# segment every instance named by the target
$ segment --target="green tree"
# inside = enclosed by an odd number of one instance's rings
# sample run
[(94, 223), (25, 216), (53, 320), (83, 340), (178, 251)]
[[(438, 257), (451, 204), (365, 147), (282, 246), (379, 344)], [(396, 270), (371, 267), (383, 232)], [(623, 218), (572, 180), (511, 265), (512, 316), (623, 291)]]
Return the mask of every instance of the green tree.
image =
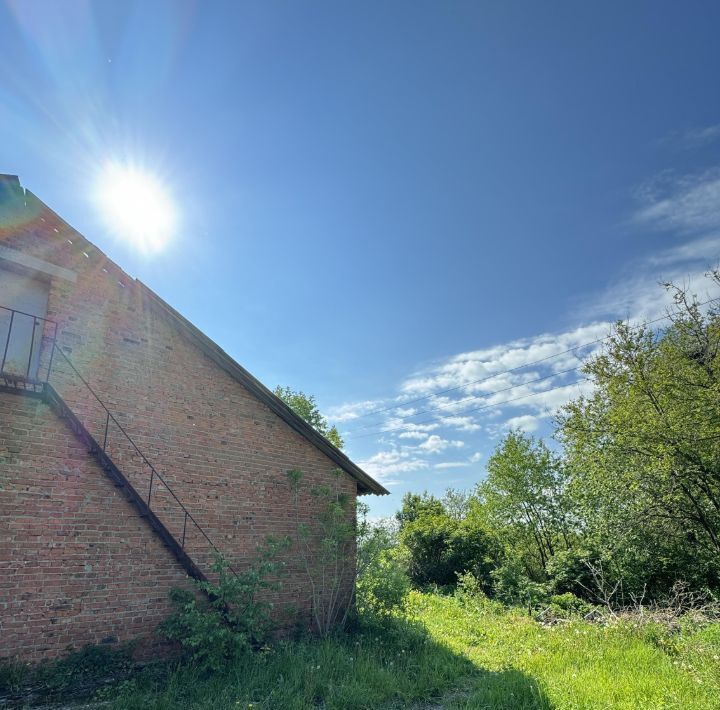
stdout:
[(434, 496), (429, 494), (426, 491), (421, 494), (409, 492), (404, 495), (402, 501), (400, 510), (396, 512), (395, 517), (399, 524), (401, 529), (408, 523), (413, 522), (422, 516), (430, 514), (433, 515), (443, 515), (445, 510), (442, 502)]
[(278, 397), (296, 413), (339, 449), (343, 448), (344, 442), (336, 427), (330, 426), (327, 420), (320, 412), (313, 395), (306, 395), (304, 392), (287, 387), (277, 386), (273, 392)]
[(457, 496), (455, 492), (445, 498), (451, 504), (448, 510), (442, 501), (426, 493), (420, 495), (409, 493), (405, 495), (401, 509), (395, 516), (400, 524), (399, 540), (407, 552), (408, 575), (416, 585), (433, 584), (444, 586), (455, 585), (459, 574), (470, 571), (488, 590), (490, 583), (490, 573), (497, 557), (497, 547), (495, 541), (488, 531), (481, 516), (473, 505), (464, 501), (461, 507), (456, 506)]
[[(584, 526), (584, 534), (610, 563), (611, 573), (637, 589), (649, 585), (654, 594), (661, 594), (680, 578), (695, 584), (717, 585), (720, 574), (720, 363), (720, 315), (716, 306), (704, 312), (695, 298), (685, 290), (668, 285), (674, 296), (676, 305), (669, 328), (659, 334), (646, 327), (632, 328), (625, 323), (617, 323), (604, 352), (591, 360), (584, 369), (595, 384), (594, 392), (567, 405), (560, 417), (558, 437), (564, 445), (570, 479), (568, 491), (575, 502)], [(710, 278), (720, 283), (716, 272)]]
[(560, 461), (543, 442), (527, 436), (518, 431), (510, 431), (488, 460), (486, 480), (477, 487), (477, 494), (489, 522), (496, 534), (503, 542), (507, 555), (523, 562), (531, 576), (540, 578), (544, 576), (548, 562), (557, 551), (570, 547), (570, 534)]
[(406, 573), (407, 565), (405, 548), (398, 544), (396, 522), (392, 519), (382, 519), (374, 522), (369, 519), (369, 505), (359, 500), (356, 505), (357, 517), (357, 572), (356, 595), (357, 609), (359, 613), (370, 611), (382, 614), (389, 613), (401, 605), (410, 586), (410, 581)]

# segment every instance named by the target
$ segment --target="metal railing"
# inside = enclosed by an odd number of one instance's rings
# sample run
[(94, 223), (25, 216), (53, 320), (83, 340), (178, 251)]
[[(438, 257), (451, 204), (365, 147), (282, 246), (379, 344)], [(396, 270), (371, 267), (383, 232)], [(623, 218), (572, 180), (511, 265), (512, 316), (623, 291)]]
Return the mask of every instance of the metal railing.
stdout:
[[(44, 382), (48, 380), (52, 364), (52, 356), (57, 337), (57, 323), (49, 319), (15, 309), (0, 305), (0, 345), (1, 349), (0, 374), (5, 378), (21, 378), (31, 383)], [(45, 376), (41, 376), (41, 356), (44, 341), (49, 341), (51, 345)]]
[[(10, 312), (10, 325), (5, 339), (0, 377), (17, 383), (25, 379), (32, 384), (50, 384), (51, 375), (55, 374), (58, 380), (58, 362), (67, 365), (94, 402), (100, 406), (104, 422), (104, 428), (101, 423), (100, 436), (94, 437), (103, 452), (112, 461), (109, 451), (109, 436), (112, 429), (116, 430), (149, 472), (149, 479), (145, 501), (147, 508), (157, 515), (152, 506), (154, 487), (156, 492), (161, 484), (169, 494), (176, 507), (182, 515), (182, 534), (179, 530), (173, 536), (184, 553), (189, 532), (194, 528), (217, 555), (222, 554), (207, 533), (175, 493), (166, 479), (156, 468), (142, 451), (124, 427), (58, 344), (57, 339), (57, 323), (48, 319), (39, 317), (9, 308), (0, 306), (5, 311)], [(30, 352), (24, 372), (6, 371), (6, 366), (10, 361), (7, 355), (11, 347), (22, 351), (23, 346), (22, 341), (17, 341), (19, 331), (15, 330), (15, 340), (10, 340), (19, 315), (34, 319), (31, 331), (31, 343), (24, 346)], [(40, 378), (40, 364), (44, 339), (49, 342), (44, 378)], [(38, 323), (43, 322), (43, 330), (52, 328), (52, 336), (41, 336), (39, 344), (35, 344)], [(36, 377), (30, 377), (33, 372), (33, 350), (38, 363)], [(89, 432), (91, 426), (76, 413), (74, 414)], [(63, 396), (63, 385), (51, 384)], [(237, 572), (228, 564), (228, 569), (237, 577)], [(136, 489), (136, 484), (127, 477), (130, 485)], [(78, 394), (76, 390), (72, 400), (78, 400)]]

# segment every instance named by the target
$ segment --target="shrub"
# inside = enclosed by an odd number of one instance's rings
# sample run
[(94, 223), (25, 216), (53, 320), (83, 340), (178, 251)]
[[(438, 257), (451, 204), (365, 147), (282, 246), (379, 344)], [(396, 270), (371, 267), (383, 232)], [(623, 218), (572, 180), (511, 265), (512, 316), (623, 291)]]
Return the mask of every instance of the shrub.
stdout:
[(522, 563), (515, 559), (510, 559), (491, 572), (494, 592), (497, 598), (506, 604), (524, 606), (529, 611), (548, 601), (550, 588), (549, 584), (532, 581), (528, 576)]
[(557, 594), (571, 593), (578, 597), (587, 598), (594, 598), (596, 590), (596, 584), (591, 571), (591, 567), (602, 563), (602, 556), (598, 551), (584, 546), (580, 546), (571, 549), (559, 551), (547, 562), (547, 573), (553, 583), (553, 589)]
[(410, 587), (410, 581), (406, 573), (408, 562), (406, 549), (398, 544), (396, 527), (390, 518), (372, 523), (368, 520), (369, 507), (359, 500), (357, 506), (357, 567), (356, 600), (358, 613), (369, 612), (386, 615), (400, 607)]
[(313, 623), (317, 632), (322, 636), (327, 636), (336, 629), (344, 627), (352, 606), (355, 589), (355, 557), (356, 525), (353, 519), (353, 500), (341, 491), (340, 484), (344, 474), (340, 468), (333, 471), (334, 479), (331, 485), (323, 485), (311, 488), (309, 492), (320, 504), (320, 512), (315, 516), (315, 525), (309, 525), (300, 521), (300, 493), (303, 471), (295, 469), (286, 472), (293, 495), (296, 520), (296, 551), (303, 564), (310, 587)]
[(167, 638), (178, 641), (196, 664), (203, 670), (214, 671), (260, 644), (265, 640), (272, 626), (269, 615), (271, 604), (256, 597), (261, 588), (279, 588), (279, 582), (268, 582), (268, 578), (280, 572), (281, 565), (273, 560), (280, 548), (287, 546), (285, 541), (268, 540), (257, 558), (248, 568), (237, 574), (231, 570), (226, 560), (218, 554), (213, 569), (218, 581), (196, 582), (196, 592), (182, 589), (172, 589), (169, 596), (176, 610), (162, 623), (160, 630)]
[(401, 558), (401, 552), (397, 549), (392, 550), (380, 550), (374, 559), (369, 563), (358, 577), (356, 588), (358, 612), (368, 611), (383, 614), (387, 614), (401, 607), (405, 597), (410, 588), (410, 581), (405, 571), (405, 563)]
[(409, 575), (413, 582), (418, 585), (455, 586), (459, 572), (471, 571), (488, 589), (490, 581), (489, 572), (493, 564), (493, 542), (486, 531), (469, 519), (459, 521), (445, 514), (436, 514), (426, 513), (403, 525), (400, 537), (410, 554)]
[(483, 585), (472, 572), (466, 571), (457, 575), (458, 579), (455, 594), (456, 597), (461, 599), (466, 598), (470, 598), (478, 600), (485, 600), (488, 598), (485, 592)]
[(558, 617), (563, 616), (583, 616), (593, 611), (594, 606), (570, 592), (565, 593), (552, 595), (548, 599), (551, 612)]

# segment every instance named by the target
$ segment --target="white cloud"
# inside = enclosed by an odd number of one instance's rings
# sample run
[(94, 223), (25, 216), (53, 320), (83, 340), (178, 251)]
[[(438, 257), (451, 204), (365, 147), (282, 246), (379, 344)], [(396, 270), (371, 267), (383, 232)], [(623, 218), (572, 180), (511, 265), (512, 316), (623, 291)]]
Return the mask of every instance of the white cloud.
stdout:
[(421, 440), (426, 438), (427, 434), (424, 431), (410, 430), (408, 431), (403, 431), (397, 435), (399, 439), (414, 440)]
[(391, 417), (384, 422), (383, 428), (391, 429), (397, 433), (401, 438), (408, 439), (425, 439), (429, 432), (436, 430), (440, 427), (439, 423), (433, 422), (420, 424), (409, 421), (404, 421), (398, 417)]
[(647, 258), (647, 263), (654, 266), (672, 266), (677, 270), (678, 266), (688, 262), (707, 263), (714, 265), (720, 255), (720, 235), (712, 235), (703, 237), (659, 252)]
[(440, 418), (440, 423), (442, 426), (451, 427), (464, 432), (471, 432), (480, 430), (482, 427), (474, 421), (472, 417), (468, 416), (445, 416)]
[[(576, 309), (568, 315), (579, 325), (556, 332), (548, 332), (451, 355), (418, 369), (399, 383), (396, 397), (343, 405), (331, 421), (348, 421), (364, 412), (393, 404), (399, 406), (374, 419), (375, 423), (354, 430), (359, 434), (385, 429), (378, 445), (390, 448), (371, 457), (363, 464), (370, 474), (384, 479), (432, 467), (438, 470), (466, 467), (481, 462), (482, 454), (474, 449), (492, 445), (492, 439), (513, 427), (533, 433), (571, 399), (591, 392), (593, 386), (578, 369), (586, 359), (600, 352), (615, 320), (624, 318), (632, 323), (664, 317), (673, 300), (659, 285), (660, 280), (688, 284), (701, 301), (720, 296), (720, 291), (702, 277), (707, 267), (720, 261), (720, 168), (684, 177), (667, 173), (646, 184), (638, 193), (639, 206), (630, 223), (636, 228), (666, 230), (681, 238), (675, 245), (628, 264), (626, 269), (605, 292), (575, 299)], [(452, 439), (452, 432), (461, 432), (473, 454), (460, 461), (442, 461), (442, 456), (464, 446), (464, 442)], [(720, 125), (699, 132), (692, 140), (703, 141), (720, 138)]]
[(388, 480), (390, 476), (407, 473), (428, 468), (428, 462), (423, 459), (411, 456), (408, 452), (395, 449), (396, 450), (380, 451), (358, 464), (370, 475), (388, 485), (396, 483), (398, 481)]
[(419, 445), (417, 448), (430, 453), (439, 453), (450, 447), (455, 448), (460, 448), (464, 446), (464, 442), (456, 440), (448, 440), (434, 434), (428, 437), (426, 441)]
[[(458, 354), (403, 382), (401, 386), (402, 390), (417, 396), (451, 388), (459, 388), (462, 395), (495, 391), (538, 376), (537, 372), (520, 372), (506, 373), (509, 369), (521, 368), (539, 360), (546, 360), (558, 369), (566, 369), (580, 363), (579, 355), (586, 353), (565, 353), (568, 349), (576, 348), (584, 343), (605, 337), (610, 329), (607, 321), (583, 326), (561, 333), (546, 333), (530, 338), (520, 339), (488, 348)], [(432, 406), (443, 406), (454, 401), (450, 398), (441, 396), (432, 399)]]
[(383, 400), (367, 400), (359, 402), (348, 403), (329, 408), (324, 414), (331, 423), (340, 423), (354, 420), (370, 412), (383, 406)]
[(540, 421), (539, 417), (531, 415), (522, 415), (513, 417), (507, 420), (504, 425), (504, 428), (509, 429), (518, 429), (524, 432), (529, 433), (536, 431), (539, 427)]
[(720, 139), (720, 124), (716, 124), (702, 127), (697, 127), (682, 131), (675, 132), (668, 136), (663, 142), (673, 145), (679, 148), (688, 149), (694, 149), (706, 146)]
[(662, 174), (640, 188), (638, 195), (642, 205), (635, 217), (637, 222), (660, 229), (686, 233), (710, 230), (720, 227), (720, 170), (712, 169), (698, 174), (678, 177), (671, 173)]

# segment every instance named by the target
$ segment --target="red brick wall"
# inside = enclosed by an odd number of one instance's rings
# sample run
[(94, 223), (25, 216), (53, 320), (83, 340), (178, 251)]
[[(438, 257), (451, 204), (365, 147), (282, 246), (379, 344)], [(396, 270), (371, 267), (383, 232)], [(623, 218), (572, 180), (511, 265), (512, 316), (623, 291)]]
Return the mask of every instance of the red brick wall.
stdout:
[(0, 658), (37, 660), (58, 655), (71, 648), (112, 639), (129, 640), (153, 628), (168, 612), (167, 589), (186, 584), (186, 576), (156, 536), (149, 534), (146, 522), (138, 516), (64, 424), (44, 403), (27, 397), (0, 393), (0, 618)]
[[(77, 234), (29, 199), (31, 213), (0, 230), (0, 243), (77, 272), (77, 284), (53, 277), (47, 315), (58, 322), (60, 344), (84, 376), (235, 568), (244, 567), (267, 536), (295, 536), (295, 508), (285, 472), (299, 467), (304, 473), (300, 510), (301, 521), (314, 526), (320, 503), (309, 491), (314, 487), (336, 481), (332, 473), (336, 465), (225, 372), (158, 310), (144, 290)], [(61, 359), (56, 357), (51, 381), (99, 441), (103, 439), (105, 416)], [(310, 592), (305, 572), (296, 548), (285, 553), (286, 569), (282, 589), (274, 598), (277, 617), (293, 621), (283, 610), (292, 605), (301, 624), (308, 624)], [(142, 495), (148, 490), (150, 473), (113, 425), (107, 438), (110, 455)], [(183, 518), (164, 487), (155, 485), (151, 507), (177, 537), (181, 537)], [(151, 599), (163, 615), (168, 582), (150, 595), (140, 587), (118, 597), (130, 609)], [(187, 543), (191, 556), (206, 571), (210, 560), (210, 545), (189, 525)], [(35, 454), (27, 451), (21, 469), (32, 487), (42, 488), (47, 484), (34, 460)], [(342, 474), (338, 486), (354, 502), (358, 485), (348, 474)], [(125, 532), (114, 529), (114, 517), (106, 517), (108, 537), (121, 537)], [(13, 538), (13, 556), (22, 555), (22, 532)], [(6, 409), (0, 425), (15, 424), (16, 412)], [(99, 620), (97, 637), (107, 636), (103, 621)], [(152, 532), (145, 530), (143, 540), (154, 540)], [(99, 476), (88, 457), (87, 466)], [(54, 650), (65, 647), (55, 642)]]

